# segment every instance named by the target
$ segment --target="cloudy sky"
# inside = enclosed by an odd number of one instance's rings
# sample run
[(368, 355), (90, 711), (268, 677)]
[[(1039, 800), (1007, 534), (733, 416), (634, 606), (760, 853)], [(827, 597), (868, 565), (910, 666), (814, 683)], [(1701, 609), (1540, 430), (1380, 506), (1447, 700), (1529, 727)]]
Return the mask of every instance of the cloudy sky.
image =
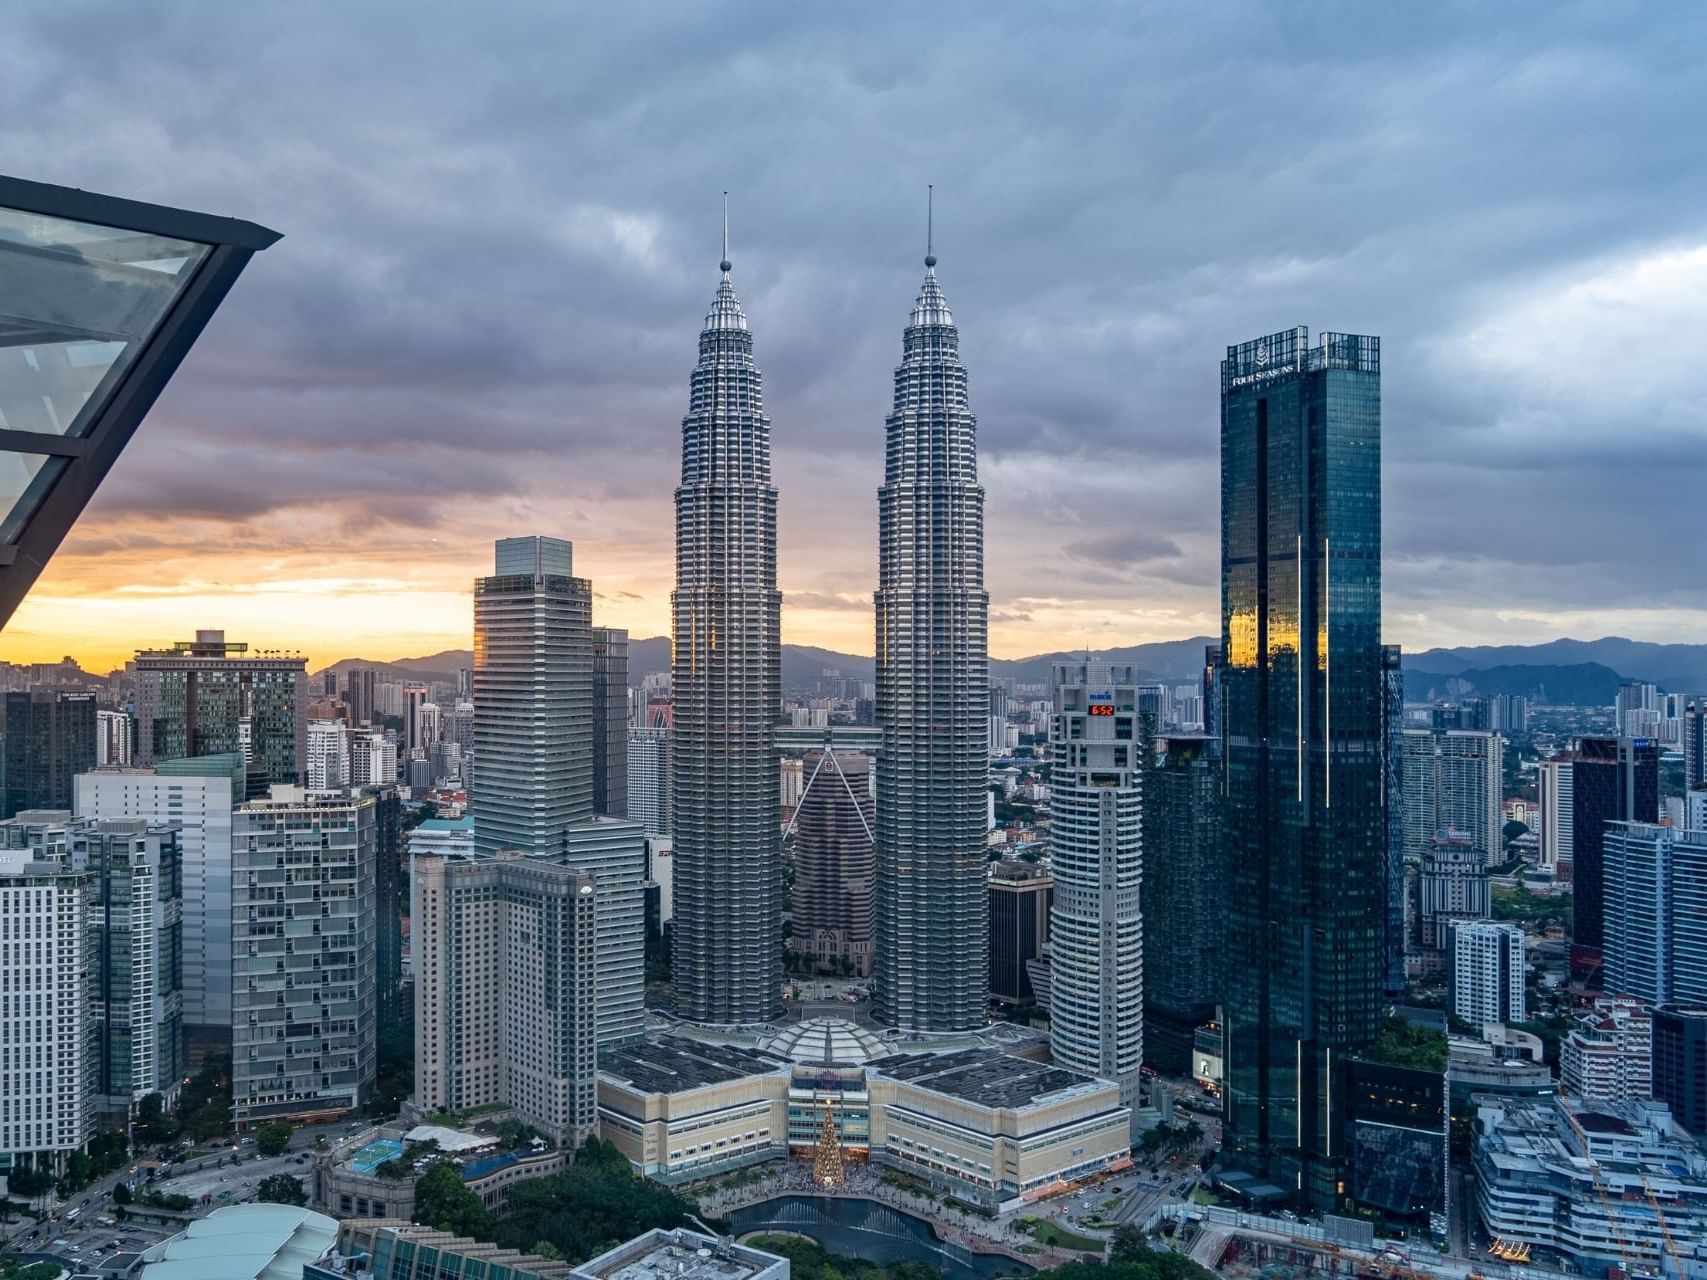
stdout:
[(1408, 646), (1614, 635), (1707, 641), (1700, 506), (1707, 476), (1707, 9), (1680, 5), (982, 4), (160, 3), (28, 0), (9, 11), (0, 59), (0, 172), (250, 218), (285, 234), (252, 265), (0, 642), (0, 657), (29, 661), (70, 652), (97, 666), (211, 625), (258, 645), (303, 647), (314, 660), (413, 655), (469, 642), (469, 586), (499, 536), (537, 531), (572, 538), (602, 621), (648, 635), (666, 630), (680, 424), (697, 333), (717, 280), (719, 192), (732, 191), (735, 280), (752, 323), (774, 433), (785, 639), (869, 652), (882, 429), (903, 323), (922, 274), (925, 184), (936, 184), (939, 272), (962, 329), (987, 489), (993, 650), (1001, 655), (1179, 637), (1217, 629), (1217, 363), (1227, 344), (1297, 324), (1383, 336), (1387, 635)]

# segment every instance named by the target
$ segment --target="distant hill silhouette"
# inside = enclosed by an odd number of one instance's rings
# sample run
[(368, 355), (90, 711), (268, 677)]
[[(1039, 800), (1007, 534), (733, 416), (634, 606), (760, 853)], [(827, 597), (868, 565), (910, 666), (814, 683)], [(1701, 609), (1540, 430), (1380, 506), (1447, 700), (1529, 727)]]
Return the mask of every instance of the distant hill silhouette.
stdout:
[[(1661, 644), (1609, 637), (1593, 641), (1562, 639), (1536, 645), (1482, 646), (1405, 653), (1406, 698), (1421, 700), (1444, 693), (1448, 678), (1467, 680), (1478, 694), (1510, 693), (1533, 698), (1542, 688), (1550, 702), (1566, 705), (1609, 705), (1620, 683), (1634, 679), (1652, 681), (1668, 692), (1707, 693), (1707, 645)], [(1207, 636), (1093, 651), (1095, 659), (1134, 664), (1141, 680), (1181, 684), (1200, 679), (1204, 648), (1215, 642)], [(827, 670), (839, 671), (843, 677), (869, 682), (875, 676), (872, 657), (786, 643), (782, 647), (782, 680), (784, 689), (811, 689)], [(460, 649), (382, 662), (348, 657), (330, 665), (339, 671), (366, 665), (385, 671), (389, 677), (454, 682), (456, 670), (472, 666), (472, 652)], [(1083, 659), (1083, 650), (1069, 650), (1014, 659), (991, 659), (991, 676), (1024, 684), (1046, 683), (1053, 663)], [(637, 684), (647, 675), (669, 669), (670, 640), (661, 636), (630, 640), (630, 682)]]

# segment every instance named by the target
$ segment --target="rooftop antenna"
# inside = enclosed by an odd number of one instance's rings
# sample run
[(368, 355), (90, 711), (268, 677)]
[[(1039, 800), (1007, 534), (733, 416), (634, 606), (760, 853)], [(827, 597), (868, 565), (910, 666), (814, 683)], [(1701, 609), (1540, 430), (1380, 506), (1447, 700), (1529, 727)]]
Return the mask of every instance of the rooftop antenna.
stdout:
[(934, 268), (937, 260), (934, 254), (934, 184), (927, 184), (927, 255), (925, 261), (926, 268)]
[(729, 253), (729, 230), (728, 191), (723, 191), (722, 248), (722, 258), (720, 264), (720, 270), (726, 274), (731, 270), (731, 263)]

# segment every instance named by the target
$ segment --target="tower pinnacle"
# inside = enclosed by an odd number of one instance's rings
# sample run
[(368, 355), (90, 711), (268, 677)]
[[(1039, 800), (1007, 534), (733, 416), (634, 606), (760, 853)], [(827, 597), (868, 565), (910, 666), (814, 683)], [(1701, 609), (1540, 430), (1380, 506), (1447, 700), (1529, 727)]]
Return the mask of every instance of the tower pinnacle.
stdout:
[(729, 254), (729, 227), (728, 204), (728, 192), (724, 190), (723, 195), (722, 257), (720, 263), (720, 271), (726, 274), (730, 272), (732, 265)]
[(928, 269), (934, 269), (937, 260), (934, 254), (934, 184), (927, 184), (927, 254), (925, 260), (925, 264)]

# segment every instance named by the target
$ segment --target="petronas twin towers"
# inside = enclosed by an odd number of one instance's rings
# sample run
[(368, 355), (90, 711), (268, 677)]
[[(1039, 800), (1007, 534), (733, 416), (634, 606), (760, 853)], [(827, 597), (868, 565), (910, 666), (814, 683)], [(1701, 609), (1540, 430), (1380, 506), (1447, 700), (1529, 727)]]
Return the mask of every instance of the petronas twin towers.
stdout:
[[(879, 492), (880, 568), (876, 596), (877, 762), (875, 1013), (882, 1023), (911, 1030), (956, 1030), (984, 1025), (987, 996), (986, 818), (987, 596), (983, 581), (983, 490), (977, 483), (975, 426), (953, 318), (928, 255), (925, 279), (906, 330), (886, 430), (885, 479)], [(702, 333), (683, 430), (682, 482), (677, 491), (677, 579), (672, 598), (674, 638), (674, 980), (680, 1016), (699, 1023), (734, 1024), (769, 1020), (780, 1012), (783, 875), (778, 817), (779, 775), (773, 732), (780, 713), (780, 595), (776, 587), (776, 489), (771, 485), (769, 431), (748, 323), (733, 290), (726, 245), (720, 284)]]

